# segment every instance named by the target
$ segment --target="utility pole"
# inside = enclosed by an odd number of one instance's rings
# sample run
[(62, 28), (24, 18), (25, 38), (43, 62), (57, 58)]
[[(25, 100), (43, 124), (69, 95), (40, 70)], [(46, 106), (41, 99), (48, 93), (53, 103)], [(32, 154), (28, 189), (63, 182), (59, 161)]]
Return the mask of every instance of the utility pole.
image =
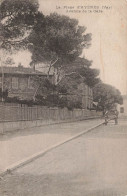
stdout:
[(4, 76), (3, 63), (2, 56), (1, 58), (2, 55), (0, 53), (0, 62), (1, 66), (2, 78), (1, 84), (2, 98), (2, 103), (4, 100), (4, 95), (3, 97), (4, 91)]
[[(4, 102), (4, 74), (3, 65), (1, 66), (2, 70), (2, 102)], [(2, 62), (2, 61), (1, 60), (1, 62)]]
[[(0, 50), (0, 63), (2, 74), (2, 79), (1, 83), (2, 87), (1, 85), (2, 97), (2, 103), (4, 100), (4, 96), (3, 98), (4, 90), (4, 75), (3, 64), (4, 54), (4, 50), (2, 55), (2, 50)], [(1, 46), (3, 42), (3, 38), (1, 35), (0, 40), (0, 46)]]
[(127, 77), (126, 80), (126, 88), (125, 86), (126, 90), (125, 88), (126, 92), (126, 96), (127, 94)]
[(100, 58), (101, 62), (102, 74), (103, 81), (105, 82), (105, 74), (104, 71), (105, 73), (104, 68), (104, 64), (102, 50), (102, 43), (101, 39), (102, 41), (101, 34), (100, 32)]

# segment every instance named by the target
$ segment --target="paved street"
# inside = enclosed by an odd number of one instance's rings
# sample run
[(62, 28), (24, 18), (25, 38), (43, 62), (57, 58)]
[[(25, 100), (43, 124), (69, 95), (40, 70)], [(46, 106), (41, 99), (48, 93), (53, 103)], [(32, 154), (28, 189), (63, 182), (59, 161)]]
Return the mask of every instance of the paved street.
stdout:
[(11, 166), (15, 164), (17, 165), (23, 160), (36, 154), (37, 153), (44, 151), (52, 147), (53, 146), (65, 141), (83, 131), (85, 132), (86, 131), (102, 122), (103, 122), (103, 120), (97, 119), (92, 119), (94, 120), (89, 120), (81, 121), (70, 123), (64, 123), (46, 126), (37, 127), (24, 129), (24, 130), (17, 131), (3, 135), (0, 135), (0, 155), (1, 159), (0, 164), (0, 173), (11, 167)]
[(84, 135), (49, 152), (40, 158), (21, 168), (12, 173), (7, 175), (1, 179), (0, 184), (0, 195), (3, 196), (67, 196), (126, 196), (127, 194), (127, 120), (120, 120), (119, 125), (115, 125), (111, 122), (106, 126), (102, 126)]

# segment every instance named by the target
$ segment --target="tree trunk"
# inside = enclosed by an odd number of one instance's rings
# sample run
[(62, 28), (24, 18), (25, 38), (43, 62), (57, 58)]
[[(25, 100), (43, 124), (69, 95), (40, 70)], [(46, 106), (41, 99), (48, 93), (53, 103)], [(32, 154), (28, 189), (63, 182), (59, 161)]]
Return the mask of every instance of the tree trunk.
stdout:
[[(50, 73), (52, 66), (53, 68), (56, 63), (57, 63), (58, 59), (58, 57), (52, 64), (50, 61), (49, 69), (47, 74), (48, 80), (49, 78)], [(55, 73), (55, 69), (54, 67), (54, 71)]]
[(47, 75), (48, 80), (49, 79), (49, 75), (51, 70), (52, 64), (50, 64), (49, 69)]
[(35, 98), (37, 94), (38, 90), (40, 86), (41, 85), (39, 85), (36, 90), (33, 96), (33, 101), (35, 101)]

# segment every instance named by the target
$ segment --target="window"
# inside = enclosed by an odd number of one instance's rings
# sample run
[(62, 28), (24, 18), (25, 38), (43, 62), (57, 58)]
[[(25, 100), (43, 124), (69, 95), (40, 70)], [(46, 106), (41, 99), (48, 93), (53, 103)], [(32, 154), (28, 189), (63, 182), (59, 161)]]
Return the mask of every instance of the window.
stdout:
[(33, 82), (31, 77), (29, 77), (28, 80), (28, 87), (29, 89), (33, 89), (34, 87), (33, 86)]
[(18, 89), (18, 78), (17, 77), (13, 77), (12, 80), (12, 88), (14, 89)]
[(88, 87), (89, 86), (85, 85), (86, 94), (88, 97)]
[(120, 107), (120, 113), (124, 113), (124, 107)]

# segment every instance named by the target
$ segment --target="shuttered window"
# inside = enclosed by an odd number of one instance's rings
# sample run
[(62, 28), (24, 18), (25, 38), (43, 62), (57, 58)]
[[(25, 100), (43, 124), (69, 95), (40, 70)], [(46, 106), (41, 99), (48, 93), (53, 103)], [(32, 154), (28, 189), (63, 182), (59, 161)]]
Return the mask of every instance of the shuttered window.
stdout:
[(29, 77), (28, 80), (28, 89), (33, 89), (34, 87), (33, 86), (33, 82), (32, 77)]
[(13, 77), (12, 80), (12, 88), (14, 89), (18, 89), (18, 78), (17, 77)]

